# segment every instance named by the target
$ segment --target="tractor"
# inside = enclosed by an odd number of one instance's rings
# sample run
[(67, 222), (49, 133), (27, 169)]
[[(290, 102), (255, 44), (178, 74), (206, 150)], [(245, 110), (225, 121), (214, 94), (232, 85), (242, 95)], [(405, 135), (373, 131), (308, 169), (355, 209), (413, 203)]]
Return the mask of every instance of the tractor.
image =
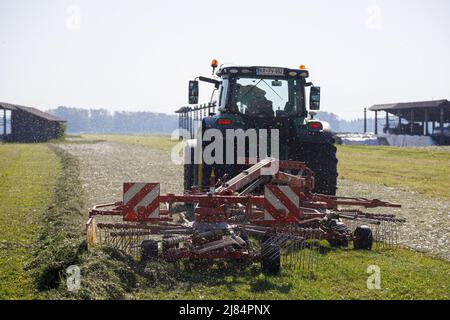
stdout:
[[(238, 161), (236, 143), (231, 151), (224, 142), (224, 155), (232, 153), (234, 161), (230, 163), (225, 161), (210, 163), (192, 161), (194, 155), (206, 149), (211, 142), (195, 140), (204, 136), (207, 129), (218, 129), (225, 137), (228, 130), (242, 130), (247, 133), (250, 128), (256, 131), (278, 129), (279, 145), (278, 155), (269, 154), (259, 155), (259, 159), (270, 156), (283, 160), (304, 162), (315, 174), (315, 193), (327, 195), (335, 195), (338, 174), (335, 142), (329, 123), (314, 119), (316, 111), (320, 109), (320, 88), (307, 81), (309, 73), (303, 65), (296, 69), (254, 66), (220, 66), (216, 73), (218, 62), (214, 59), (211, 64), (213, 71), (213, 78), (201, 76), (189, 82), (189, 105), (198, 104), (199, 96), (199, 81), (214, 85), (217, 99), (215, 103), (218, 112), (212, 112), (202, 119), (200, 127), (201, 135), (187, 141), (185, 150), (184, 181), (184, 191), (209, 186), (211, 179), (216, 177), (223, 182), (229, 177), (235, 176), (247, 168)], [(240, 156), (249, 158), (249, 141), (246, 139), (245, 153)], [(309, 88), (309, 112), (306, 100), (307, 88)], [(257, 144), (266, 143), (258, 139)]]
[[(313, 271), (317, 264), (321, 240), (327, 240), (331, 246), (347, 246), (350, 240), (356, 250), (371, 250), (373, 241), (394, 244), (398, 234), (396, 227), (405, 220), (392, 215), (364, 212), (357, 208), (399, 208), (400, 205), (379, 200), (335, 196), (337, 173), (336, 149), (330, 127), (327, 123), (314, 119), (314, 111), (320, 107), (320, 88), (307, 81), (308, 72), (303, 65), (298, 69), (267, 67), (220, 67), (215, 78), (199, 77), (189, 83), (189, 103), (195, 105), (199, 102), (199, 80), (213, 84), (218, 92), (217, 105), (186, 107), (179, 109), (181, 129), (190, 129), (185, 149), (184, 178), (184, 194), (160, 193), (160, 182), (123, 182), (123, 200), (113, 203), (97, 205), (90, 209), (86, 230), (87, 244), (89, 248), (98, 244), (107, 244), (137, 257), (144, 263), (149, 259), (163, 259), (168, 262), (225, 261), (240, 264), (259, 262), (265, 275), (278, 275), (282, 266), (291, 270)], [(306, 87), (310, 88), (309, 113), (306, 104)], [(211, 65), (214, 73), (219, 64), (214, 60)], [(202, 123), (194, 130), (191, 124), (195, 121)]]

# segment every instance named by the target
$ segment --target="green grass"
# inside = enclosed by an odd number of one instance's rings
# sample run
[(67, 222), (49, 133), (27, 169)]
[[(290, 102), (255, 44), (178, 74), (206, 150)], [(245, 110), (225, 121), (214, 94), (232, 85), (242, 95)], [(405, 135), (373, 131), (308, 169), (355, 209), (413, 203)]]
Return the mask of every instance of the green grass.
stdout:
[(87, 135), (82, 135), (82, 137), (89, 140), (100, 141), (110, 141), (130, 144), (135, 145), (140, 145), (157, 149), (165, 151), (170, 151), (179, 141), (171, 141), (170, 136), (166, 135), (103, 135), (85, 134)]
[(435, 148), (410, 148), (388, 147), (348, 146), (338, 146), (339, 172), (339, 178), (389, 186), (405, 189), (414, 190), (427, 195), (440, 197), (450, 199), (450, 152), (443, 151), (439, 151)]
[[(194, 273), (181, 272), (177, 278), (184, 278), (185, 282), (171, 289), (161, 288), (139, 291), (134, 297), (149, 299), (312, 299), (316, 300), (329, 299), (450, 299), (450, 263), (431, 258), (423, 254), (400, 248), (377, 249), (371, 252), (348, 249), (340, 249), (321, 255), (319, 267), (314, 274), (312, 279), (297, 271), (291, 272), (283, 271), (281, 276), (267, 277), (260, 273), (258, 264), (246, 269), (221, 267), (207, 270), (199, 270)], [(366, 271), (370, 264), (380, 266), (381, 276), (381, 289), (367, 289), (367, 280), (370, 275)]]
[(25, 265), (29, 262), (32, 257), (33, 248), (40, 232), (40, 225), (43, 214), (53, 197), (55, 183), (60, 171), (60, 166), (58, 158), (45, 144), (1, 144), (0, 149), (0, 299), (32, 298), (34, 293), (33, 282), (29, 273), (24, 270)]
[[(166, 264), (151, 264), (144, 268), (128, 257), (110, 249), (85, 252), (82, 245), (83, 209), (81, 183), (78, 176), (79, 170), (77, 161), (67, 154), (56, 149), (52, 152), (46, 145), (7, 144), (0, 146), (0, 254), (0, 299), (31, 298), (92, 298), (199, 299), (450, 299), (450, 262), (432, 258), (424, 254), (400, 248), (376, 249), (371, 252), (355, 251), (350, 248), (333, 250), (321, 255), (319, 267), (311, 280), (300, 273), (284, 271), (277, 277), (264, 277), (257, 264), (247, 268), (224, 266), (188, 271)], [(403, 180), (408, 180), (407, 188), (415, 188), (412, 170), (425, 169), (420, 167), (425, 161), (431, 166), (448, 162), (448, 157), (440, 152), (423, 149), (375, 148), (360, 147), (339, 147), (341, 174), (344, 178), (374, 183), (384, 183), (395, 186), (395, 179), (390, 181), (385, 167), (374, 169), (380, 162), (391, 163), (401, 158), (405, 171)], [(94, 136), (102, 139), (143, 145), (164, 150), (171, 149), (169, 137), (153, 136)], [(65, 288), (64, 271), (67, 264), (80, 264), (82, 275), (82, 289), (76, 294), (68, 293)], [(369, 265), (378, 265), (381, 270), (381, 290), (367, 290), (366, 282), (369, 275), (366, 271)], [(38, 274), (37, 280), (43, 287), (38, 292), (30, 272), (23, 270), (31, 261)], [(447, 172), (438, 173), (436, 168), (430, 168), (432, 182), (449, 176)], [(352, 162), (358, 164), (359, 170), (349, 170)], [(373, 169), (382, 177), (374, 177)]]

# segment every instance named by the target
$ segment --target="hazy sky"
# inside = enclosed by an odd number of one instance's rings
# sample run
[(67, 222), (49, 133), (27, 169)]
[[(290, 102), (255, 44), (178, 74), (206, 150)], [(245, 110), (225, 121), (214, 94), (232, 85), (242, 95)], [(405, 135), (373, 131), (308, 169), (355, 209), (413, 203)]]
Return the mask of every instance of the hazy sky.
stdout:
[[(210, 60), (215, 57), (222, 63), (283, 66), (295, 68), (302, 64), (308, 66), (313, 84), (322, 86), (322, 109), (333, 112), (347, 119), (361, 117), (363, 107), (378, 103), (450, 98), (450, 0), (417, 1), (405, 0), (373, 1), (361, 0), (334, 1), (266, 0), (253, 1), (235, 0), (213, 1), (63, 0), (0, 0), (0, 101), (26, 105), (46, 109), (61, 105), (81, 107), (106, 108), (112, 110), (145, 110), (169, 113), (187, 103), (187, 84), (190, 79), (201, 74), (210, 75)], [(202, 96), (210, 96), (211, 86), (201, 85)]]

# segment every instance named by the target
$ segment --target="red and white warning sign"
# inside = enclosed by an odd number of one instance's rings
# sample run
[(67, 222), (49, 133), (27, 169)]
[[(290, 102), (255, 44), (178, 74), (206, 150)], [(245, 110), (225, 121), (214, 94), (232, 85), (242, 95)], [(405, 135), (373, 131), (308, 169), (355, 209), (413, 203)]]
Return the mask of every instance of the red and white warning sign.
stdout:
[(293, 217), (297, 217), (299, 210), (300, 202), (300, 198), (297, 191), (293, 188), (289, 186), (270, 185), (266, 185), (264, 194), (266, 202), (265, 209), (264, 220), (269, 221), (274, 221), (280, 219), (288, 219), (290, 215)]
[(158, 219), (160, 214), (160, 207), (159, 203), (160, 187), (160, 183), (124, 183), (123, 188), (123, 202), (125, 209), (124, 220), (129, 221), (144, 221), (150, 219)]

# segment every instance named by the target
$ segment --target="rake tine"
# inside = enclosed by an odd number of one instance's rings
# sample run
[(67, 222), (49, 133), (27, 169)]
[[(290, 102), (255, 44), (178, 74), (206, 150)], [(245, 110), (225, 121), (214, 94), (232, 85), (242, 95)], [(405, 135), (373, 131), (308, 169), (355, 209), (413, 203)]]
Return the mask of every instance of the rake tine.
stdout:
[(298, 251), (299, 245), (299, 241), (295, 240), (294, 243), (294, 248), (295, 248), (293, 256), (293, 265), (294, 271), (297, 267)]
[(321, 234), (318, 234), (316, 238), (318, 238), (319, 244), (317, 249), (316, 260), (316, 265), (319, 266), (320, 250)]
[(309, 242), (309, 246), (308, 259), (308, 267), (307, 271), (309, 272), (311, 270), (312, 266), (312, 255), (313, 249), (312, 251), (313, 246), (313, 242)]

